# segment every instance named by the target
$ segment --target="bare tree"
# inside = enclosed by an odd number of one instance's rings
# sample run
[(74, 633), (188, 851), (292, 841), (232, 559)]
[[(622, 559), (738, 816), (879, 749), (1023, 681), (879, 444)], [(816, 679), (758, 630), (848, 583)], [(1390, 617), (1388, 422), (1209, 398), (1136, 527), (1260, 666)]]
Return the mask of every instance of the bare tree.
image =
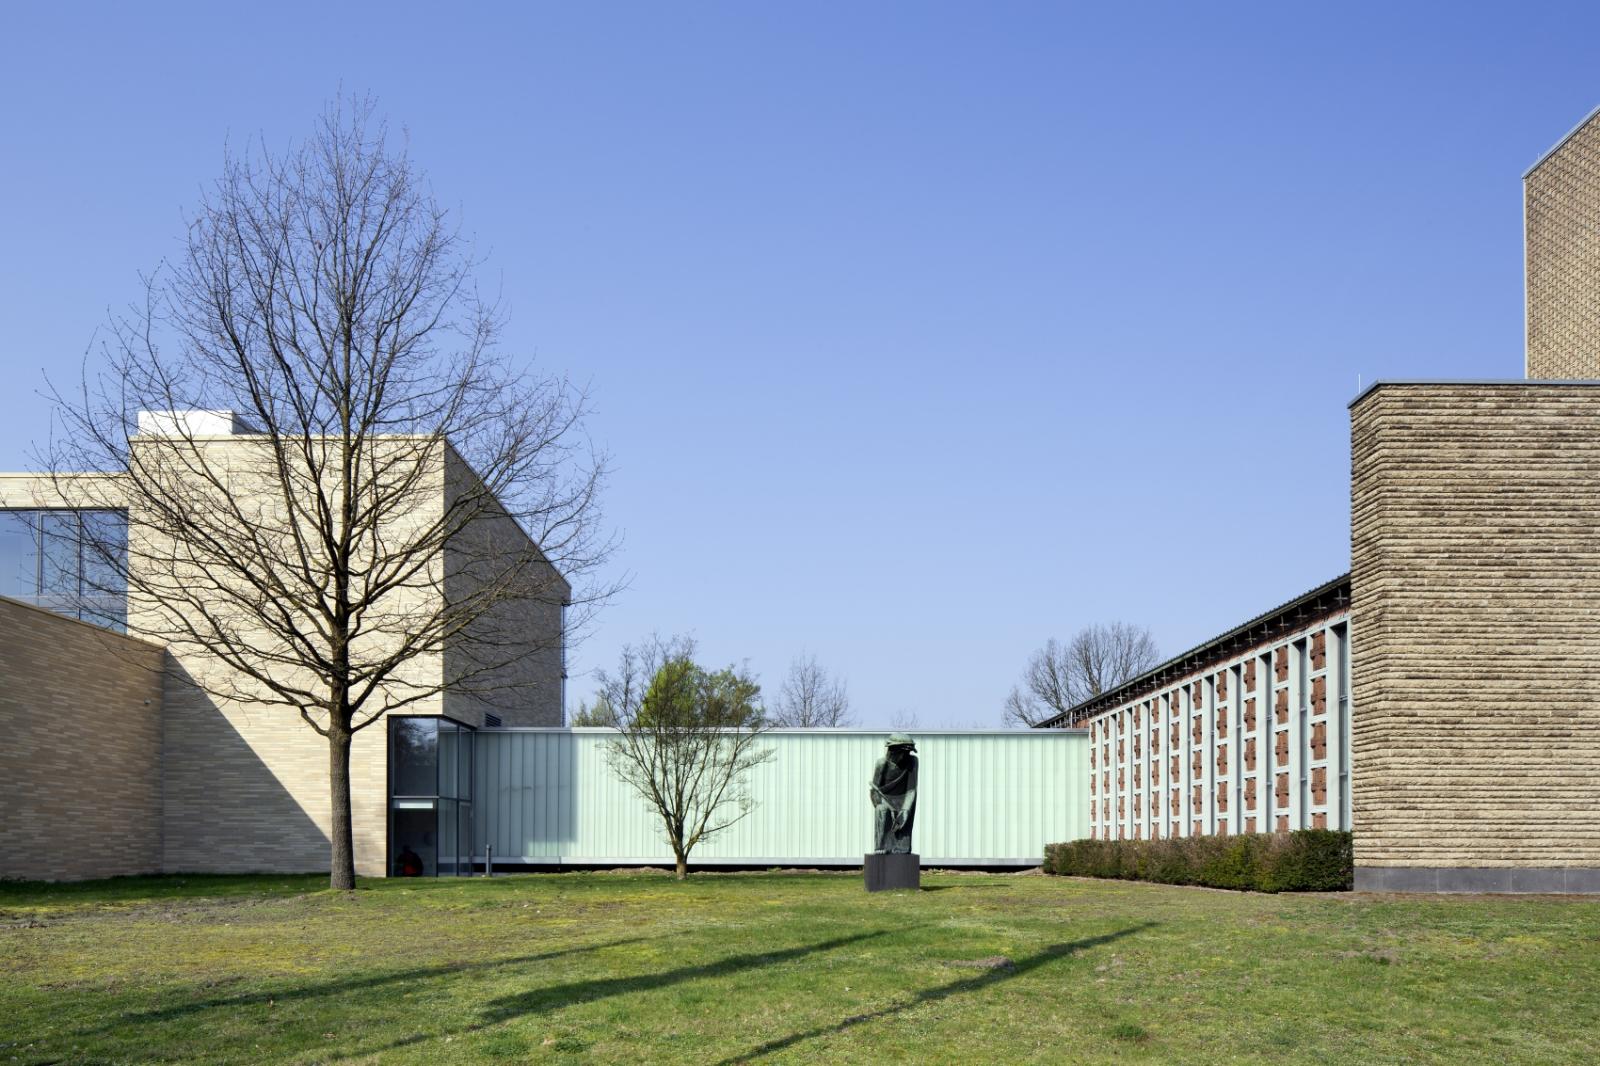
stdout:
[(774, 707), (769, 713), (769, 724), (779, 727), (813, 727), (836, 728), (851, 725), (850, 706), (846, 683), (841, 679), (832, 678), (812, 654), (793, 660)]
[[(528, 683), (518, 664), (561, 635), (529, 624), (570, 600), (581, 614), (609, 594), (593, 577), (609, 549), (596, 503), (605, 464), (582, 436), (585, 396), (560, 377), (535, 375), (498, 352), (499, 312), (476, 295), (470, 251), (416, 169), (363, 102), (330, 105), (310, 138), (278, 155), (259, 144), (226, 155), (223, 172), (189, 223), (187, 241), (171, 266), (146, 279), (145, 299), (108, 323), (105, 371), (56, 396), (62, 433), (43, 458), (61, 487), (82, 505), (127, 509), (128, 544), (103, 544), (96, 554), (127, 588), (129, 630), (167, 643), (196, 685), (215, 698), (293, 713), (329, 742), (331, 885), (354, 887), (349, 768), (353, 736), (390, 712), (464, 694), (488, 699)], [(115, 479), (71, 479), (72, 470), (125, 470)], [(217, 436), (217, 411), (235, 412), (233, 433)]]
[(1117, 621), (1083, 628), (1064, 644), (1052, 638), (1030, 657), (1022, 678), (1004, 701), (1003, 722), (1030, 727), (1064, 713), (1073, 707), (1153, 668), (1161, 659), (1152, 635), (1147, 628)]
[(903, 708), (892, 713), (890, 720), (890, 729), (897, 731), (912, 731), (920, 728), (920, 715), (915, 709)]
[(760, 687), (744, 670), (707, 671), (694, 663), (694, 641), (682, 637), (665, 640), (656, 637), (641, 647), (624, 647), (616, 674), (600, 674), (603, 700), (615, 716), (618, 734), (608, 745), (608, 760), (614, 772), (636, 790), (660, 819), (663, 833), (674, 854), (676, 877), (685, 879), (691, 852), (698, 844), (744, 818), (754, 806), (748, 787), (748, 772), (772, 755), (758, 743), (767, 726), (758, 702)]

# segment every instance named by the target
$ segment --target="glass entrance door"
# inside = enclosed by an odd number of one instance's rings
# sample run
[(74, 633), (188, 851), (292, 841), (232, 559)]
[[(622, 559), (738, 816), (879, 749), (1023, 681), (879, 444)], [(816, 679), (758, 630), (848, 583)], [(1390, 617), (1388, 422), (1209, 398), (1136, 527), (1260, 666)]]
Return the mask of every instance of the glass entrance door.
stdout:
[(389, 871), (391, 876), (465, 875), (471, 872), (473, 748), (471, 727), (437, 716), (393, 716), (388, 719), (389, 777)]

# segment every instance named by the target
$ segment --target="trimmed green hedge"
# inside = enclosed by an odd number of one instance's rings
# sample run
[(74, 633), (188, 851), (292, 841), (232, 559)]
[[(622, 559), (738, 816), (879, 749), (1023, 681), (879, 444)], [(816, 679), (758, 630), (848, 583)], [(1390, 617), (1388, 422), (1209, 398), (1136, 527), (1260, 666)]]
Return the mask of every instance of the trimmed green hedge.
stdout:
[(1134, 880), (1266, 892), (1301, 891), (1349, 891), (1353, 885), (1352, 833), (1310, 828), (1289, 833), (1206, 836), (1146, 841), (1081, 840), (1046, 846), (1044, 870), (1051, 874)]

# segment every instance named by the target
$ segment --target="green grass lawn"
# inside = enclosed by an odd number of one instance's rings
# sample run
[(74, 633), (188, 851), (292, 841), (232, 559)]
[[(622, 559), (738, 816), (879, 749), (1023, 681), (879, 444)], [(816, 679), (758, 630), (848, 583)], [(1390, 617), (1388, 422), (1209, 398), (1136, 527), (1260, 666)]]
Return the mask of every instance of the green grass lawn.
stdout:
[(356, 894), (329, 894), (317, 878), (147, 878), (71, 886), (0, 884), (0, 1063), (179, 1061), (204, 1062), (953, 1062), (1595, 1062), (1600, 1053), (1600, 900), (1488, 897), (1273, 896), (1020, 875), (927, 875), (923, 892), (865, 895), (857, 874), (698, 875), (684, 884), (656, 874), (564, 874), (465, 880), (366, 882)]

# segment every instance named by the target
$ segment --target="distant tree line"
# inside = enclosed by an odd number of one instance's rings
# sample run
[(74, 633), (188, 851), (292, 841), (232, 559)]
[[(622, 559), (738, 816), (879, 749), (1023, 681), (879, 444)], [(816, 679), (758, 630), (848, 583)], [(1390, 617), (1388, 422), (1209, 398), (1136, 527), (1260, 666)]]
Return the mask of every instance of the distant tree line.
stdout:
[[(769, 705), (756, 703), (765, 725), (771, 728), (840, 728), (855, 725), (846, 680), (830, 673), (813, 654), (805, 654), (794, 659), (774, 701)], [(606, 685), (602, 684), (591, 701), (584, 701), (568, 719), (571, 726), (616, 727), (620, 722)], [(646, 646), (662, 643), (679, 647), (693, 647), (693, 642), (687, 638), (675, 637), (664, 641), (654, 637)], [(757, 684), (756, 697), (761, 692)]]

